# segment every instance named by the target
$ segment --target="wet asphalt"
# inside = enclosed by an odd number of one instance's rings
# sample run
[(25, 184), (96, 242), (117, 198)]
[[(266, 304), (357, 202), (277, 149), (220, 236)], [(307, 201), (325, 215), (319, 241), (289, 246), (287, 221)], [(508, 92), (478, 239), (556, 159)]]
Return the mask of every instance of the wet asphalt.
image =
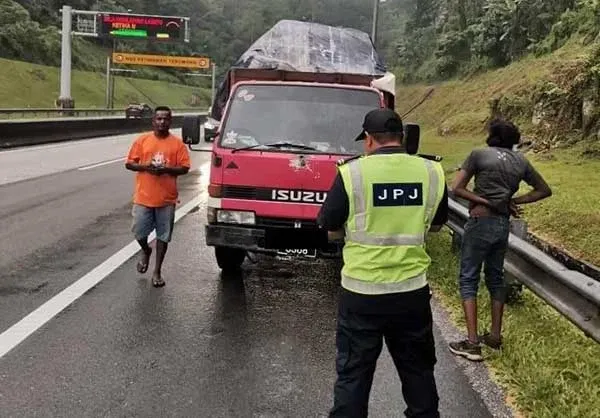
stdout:
[[(51, 416), (88, 417), (311, 417), (326, 416), (331, 405), (335, 370), (335, 317), (339, 279), (335, 263), (324, 261), (276, 260), (268, 256), (246, 261), (242, 274), (222, 277), (210, 249), (204, 245), (204, 232), (206, 196), (203, 187), (208, 153), (192, 153), (193, 171), (180, 182), (181, 205), (200, 195), (201, 204), (177, 223), (163, 269), (166, 287), (157, 289), (150, 285), (150, 274), (137, 274), (133, 257), (0, 360), (0, 416), (7, 417)], [(0, 152), (0, 176), (6, 184), (0, 186), (0, 239), (3, 243), (0, 263), (0, 333), (72, 283), (133, 240), (129, 231), (132, 177), (119, 162), (83, 171), (76, 169), (94, 161), (72, 161), (96, 153), (98, 163), (122, 156), (133, 137), (113, 138), (110, 153), (102, 141), (65, 145), (68, 162), (10, 181), (11, 160), (24, 160)], [(436, 371), (442, 417), (493, 417), (463, 371), (464, 365), (448, 353), (440, 328), (435, 327), (438, 361)], [(404, 408), (400, 384), (386, 349), (380, 359), (371, 396), (370, 417), (402, 417)], [(50, 151), (42, 147), (25, 159), (43, 158)]]

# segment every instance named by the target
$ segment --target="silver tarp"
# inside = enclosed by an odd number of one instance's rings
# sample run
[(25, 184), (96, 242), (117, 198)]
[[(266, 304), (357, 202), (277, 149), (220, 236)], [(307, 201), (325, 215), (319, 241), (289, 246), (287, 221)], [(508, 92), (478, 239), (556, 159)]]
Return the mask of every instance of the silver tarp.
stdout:
[[(329, 26), (317, 23), (287, 20), (281, 20), (257, 40), (236, 62), (231, 68), (271, 69), (276, 70), (308, 72), (359, 74), (381, 76), (386, 75), (386, 69), (382, 59), (377, 53), (368, 34), (355, 29)], [(217, 90), (215, 100), (212, 106), (211, 117), (217, 120), (221, 119), (222, 111), (227, 101), (229, 92), (229, 73)]]

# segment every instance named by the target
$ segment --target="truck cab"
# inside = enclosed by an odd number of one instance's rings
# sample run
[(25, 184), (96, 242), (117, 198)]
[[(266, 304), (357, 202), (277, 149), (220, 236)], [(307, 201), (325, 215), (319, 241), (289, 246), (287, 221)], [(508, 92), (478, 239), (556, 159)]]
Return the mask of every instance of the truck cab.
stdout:
[[(214, 247), (218, 265), (222, 269), (238, 269), (249, 252), (293, 257), (340, 257), (343, 243), (329, 242), (327, 231), (319, 228), (317, 217), (337, 174), (337, 162), (362, 154), (362, 143), (355, 140), (362, 131), (362, 121), (367, 113), (376, 108), (395, 108), (395, 76), (387, 70), (368, 34), (352, 28), (335, 27), (312, 22), (281, 20), (256, 40), (227, 71), (214, 96), (209, 117), (215, 121), (216, 132), (204, 128), (205, 138), (212, 142), (210, 177), (206, 232), (206, 245)], [(184, 118), (183, 140), (190, 145), (199, 143), (202, 116)]]
[(240, 266), (249, 252), (298, 257), (340, 257), (342, 244), (329, 242), (325, 231), (317, 225), (317, 216), (337, 173), (336, 165), (339, 161), (362, 153), (362, 143), (355, 140), (362, 130), (361, 125), (365, 114), (375, 108), (389, 106), (392, 102), (390, 95), (372, 85), (373, 77), (356, 75), (310, 74), (244, 69), (233, 72), (230, 93), (212, 149), (206, 232), (206, 244), (215, 248), (217, 263), (221, 269), (234, 269)]

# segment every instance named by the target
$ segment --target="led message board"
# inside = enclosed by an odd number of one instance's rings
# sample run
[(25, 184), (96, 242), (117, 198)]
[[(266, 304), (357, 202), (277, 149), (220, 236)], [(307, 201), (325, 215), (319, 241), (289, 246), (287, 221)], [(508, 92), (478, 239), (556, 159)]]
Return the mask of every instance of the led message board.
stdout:
[(172, 17), (145, 15), (138, 15), (123, 13), (98, 13), (98, 31), (100, 36), (115, 38), (134, 38), (161, 41), (169, 41), (188, 42), (188, 25), (189, 19), (182, 17)]

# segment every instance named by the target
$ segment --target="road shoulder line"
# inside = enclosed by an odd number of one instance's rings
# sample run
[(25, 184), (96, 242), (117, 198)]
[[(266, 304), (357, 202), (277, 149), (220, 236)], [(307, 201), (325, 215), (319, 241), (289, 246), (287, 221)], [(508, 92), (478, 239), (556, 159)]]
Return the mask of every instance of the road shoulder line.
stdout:
[[(494, 418), (514, 418), (515, 414), (511, 407), (506, 403), (506, 395), (504, 391), (492, 378), (485, 362), (472, 362), (458, 357), (454, 357), (459, 369), (466, 377), (473, 389), (479, 396)], [(438, 342), (444, 345), (438, 349), (444, 350), (448, 350), (447, 344), (452, 341), (456, 341), (464, 337), (464, 335), (451, 320), (449, 313), (435, 296), (431, 299), (432, 310), (434, 321), (438, 328), (442, 336), (443, 340)]]
[[(120, 250), (65, 289), (56, 295), (2, 333), (0, 337), (0, 359), (70, 305), (103, 280), (141, 250), (137, 241), (133, 241)], [(180, 207), (175, 213), (175, 223), (201, 204), (202, 196), (198, 196)], [(149, 237), (149, 243), (155, 239), (156, 234), (154, 230)]]

